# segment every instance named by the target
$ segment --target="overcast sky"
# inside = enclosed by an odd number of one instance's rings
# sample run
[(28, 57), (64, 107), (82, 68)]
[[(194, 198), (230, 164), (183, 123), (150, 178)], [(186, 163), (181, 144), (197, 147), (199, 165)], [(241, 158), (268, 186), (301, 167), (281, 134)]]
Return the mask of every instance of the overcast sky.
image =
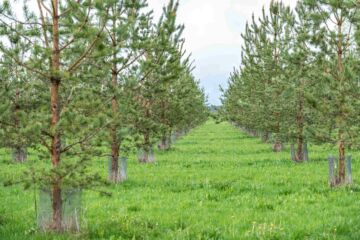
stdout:
[[(256, 16), (260, 16), (262, 7), (269, 5), (270, 0), (180, 0), (180, 6), (178, 16), (178, 22), (185, 24), (184, 36), (186, 40), (186, 49), (191, 52), (196, 66), (194, 73), (195, 77), (201, 81), (201, 85), (205, 88), (206, 94), (208, 95), (210, 104), (220, 104), (220, 96), (219, 85), (226, 87), (228, 76), (235, 66), (239, 66), (241, 61), (241, 46), (242, 42), (240, 34), (244, 31), (246, 22), (251, 19), (252, 12)], [(148, 0), (150, 6), (154, 11), (156, 18), (160, 15), (163, 7), (169, 0)], [(294, 7), (297, 0), (283, 0), (284, 3)]]

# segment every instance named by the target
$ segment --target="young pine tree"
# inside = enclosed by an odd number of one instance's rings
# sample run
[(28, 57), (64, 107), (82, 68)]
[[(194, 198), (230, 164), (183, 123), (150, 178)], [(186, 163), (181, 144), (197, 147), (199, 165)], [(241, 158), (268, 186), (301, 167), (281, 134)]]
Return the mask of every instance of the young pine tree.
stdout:
[(358, 136), (358, 124), (355, 120), (359, 114), (358, 101), (359, 95), (355, 55), (354, 40), (354, 31), (358, 22), (359, 7), (357, 1), (335, 0), (324, 0), (320, 1), (306, 0), (304, 3), (311, 14), (312, 22), (312, 40), (313, 46), (318, 62), (316, 71), (317, 81), (316, 89), (312, 96), (314, 108), (318, 115), (318, 121), (314, 122), (312, 126), (313, 137), (321, 142), (336, 143), (338, 147), (338, 175), (335, 184), (341, 184), (345, 183), (345, 165), (346, 149), (356, 142), (354, 136)]
[[(93, 95), (99, 88), (97, 72), (86, 65), (98, 49), (98, 41), (102, 38), (107, 18), (108, 10), (105, 3), (98, 1), (77, 1), (73, 0), (65, 1), (60, 0), (44, 1), (23, 1), (23, 11), (19, 11), (18, 7), (14, 6), (12, 1), (4, 0), (0, 7), (0, 21), (1, 37), (0, 50), (2, 55), (9, 59), (26, 73), (31, 82), (31, 88), (27, 89), (25, 85), (21, 86), (20, 92), (25, 90), (33, 96), (27, 104), (31, 106), (23, 123), (33, 131), (24, 131), (21, 137), (27, 141), (32, 140), (40, 157), (49, 161), (51, 168), (35, 171), (35, 180), (41, 187), (50, 188), (51, 196), (51, 208), (52, 216), (47, 228), (57, 231), (64, 231), (63, 216), (63, 188), (80, 188), (89, 187), (99, 178), (95, 175), (85, 174), (85, 166), (91, 155), (86, 149), (91, 149), (93, 137), (106, 126), (100, 115), (95, 111), (101, 104)], [(21, 59), (18, 53), (18, 49), (11, 47), (4, 37), (11, 35), (27, 45), (27, 49), (22, 46), (21, 51), (27, 50)], [(28, 6), (37, 6), (36, 11), (30, 11)]]

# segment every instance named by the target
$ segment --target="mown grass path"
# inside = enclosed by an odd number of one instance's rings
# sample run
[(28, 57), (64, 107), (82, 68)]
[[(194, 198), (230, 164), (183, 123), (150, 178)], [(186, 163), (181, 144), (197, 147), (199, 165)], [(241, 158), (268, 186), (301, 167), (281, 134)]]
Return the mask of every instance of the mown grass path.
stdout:
[[(45, 235), (31, 230), (34, 226), (33, 196), (31, 191), (24, 191), (19, 187), (6, 188), (0, 187), (0, 239), (172, 239), (360, 239), (360, 189), (356, 180), (360, 176), (359, 165), (355, 160), (353, 173), (355, 181), (354, 186), (335, 189), (329, 189), (327, 182), (328, 173), (326, 156), (334, 150), (310, 146), (310, 163), (295, 164), (290, 161), (288, 150), (281, 153), (272, 153), (270, 145), (264, 144), (258, 139), (247, 136), (227, 123), (216, 124), (210, 121), (192, 131), (189, 135), (178, 141), (171, 151), (157, 153), (157, 163), (153, 165), (139, 165), (133, 157), (129, 164), (129, 181), (121, 185), (108, 187), (114, 193), (112, 198), (102, 197), (96, 193), (88, 191), (84, 194), (83, 233), (76, 235)], [(19, 165), (9, 164), (5, 161), (1, 166), (0, 175), (2, 179), (10, 175), (20, 174)], [(107, 159), (94, 159), (93, 170), (100, 171), (106, 177)], [(359, 159), (359, 153), (354, 153), (354, 159)]]

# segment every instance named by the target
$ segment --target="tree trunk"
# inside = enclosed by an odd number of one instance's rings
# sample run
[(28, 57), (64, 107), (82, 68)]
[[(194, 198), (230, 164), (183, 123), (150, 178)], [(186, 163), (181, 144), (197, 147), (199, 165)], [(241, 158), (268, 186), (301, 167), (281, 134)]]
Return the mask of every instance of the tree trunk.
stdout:
[(295, 147), (293, 143), (290, 145), (291, 160), (293, 161), (296, 161)]
[(281, 152), (283, 149), (283, 144), (280, 142), (276, 142), (273, 146), (273, 151), (276, 152)]
[(142, 150), (143, 151), (141, 156), (139, 156), (139, 162), (142, 163), (153, 163), (155, 162), (155, 158), (153, 155), (152, 147), (150, 143), (150, 136), (149, 132), (146, 132), (144, 135), (144, 144)]
[(169, 137), (165, 134), (164, 134), (159, 145), (158, 144), (158, 149), (161, 150), (166, 150), (170, 149), (170, 145), (171, 137)]
[(263, 133), (261, 138), (264, 143), (268, 143), (269, 139), (269, 134), (270, 133), (267, 132)]
[(13, 151), (13, 160), (18, 163), (22, 163), (26, 161), (27, 159), (27, 153), (26, 148), (19, 147), (15, 147)]
[(304, 98), (305, 100), (304, 93), (304, 83), (303, 79), (301, 79), (300, 86), (299, 98), (298, 109), (296, 117), (297, 133), (297, 146), (296, 161), (300, 162), (304, 161), (304, 149), (303, 151), (304, 138), (303, 133), (304, 135)]
[[(19, 142), (21, 143), (21, 140), (15, 140), (17, 141), (13, 150), (13, 160), (18, 163), (22, 163), (26, 161), (27, 159), (27, 155), (26, 148), (20, 145)], [(18, 114), (20, 110), (19, 97), (20, 99), (20, 92), (18, 88), (16, 91), (15, 98), (14, 117), (14, 122), (15, 126), (18, 131), (20, 130), (20, 121), (18, 117)]]
[(301, 135), (299, 138), (298, 136), (297, 143), (297, 147), (296, 158), (295, 158), (297, 162), (301, 162), (304, 161), (304, 157), (303, 144), (303, 139)]
[(118, 183), (120, 181), (119, 168), (119, 153), (120, 145), (116, 142), (118, 141), (114, 141), (112, 144), (111, 165), (109, 180), (114, 183)]
[(165, 150), (166, 146), (166, 141), (165, 137), (162, 137), (161, 140), (158, 145), (158, 149), (161, 150)]
[(275, 142), (273, 146), (273, 151), (276, 152), (281, 152), (283, 149), (283, 142), (282, 144), (281, 140), (277, 139), (279, 138), (277, 136)]
[(52, 195), (52, 210), (53, 212), (52, 223), (50, 227), (55, 231), (59, 231), (57, 232), (63, 231), (62, 220), (62, 202), (61, 189), (60, 184), (55, 184), (57, 183), (53, 184)]
[(338, 179), (337, 183), (340, 184), (346, 183), (345, 182), (345, 143), (341, 136), (340, 138), (339, 149), (339, 158)]
[[(61, 137), (57, 127), (60, 117), (59, 94), (60, 82), (61, 80), (59, 76), (60, 66), (60, 60), (59, 37), (59, 16), (58, 11), (59, 5), (58, 0), (53, 0), (53, 22), (52, 31), (53, 37), (52, 60), (51, 64), (52, 70), (52, 75), (50, 79), (51, 85), (50, 92), (51, 90), (51, 129), (54, 133), (52, 137), (51, 148), (51, 158), (53, 167), (56, 168), (59, 166), (61, 158)], [(61, 187), (61, 177), (56, 175), (52, 184), (52, 208), (53, 214), (51, 228), (55, 231), (63, 231), (62, 222), (62, 210)]]
[[(53, 222), (51, 226), (53, 230), (58, 231), (62, 231), (61, 206), (62, 203), (61, 198), (61, 180), (60, 176), (56, 176), (53, 185), (52, 189), (53, 195), (52, 201), (53, 211)], [(59, 121), (59, 108), (58, 110), (59, 104), (58, 95), (59, 85), (59, 81), (54, 80), (51, 89), (51, 97), (52, 113), (52, 117), (51, 128), (56, 129), (58, 123)], [(53, 167), (55, 168), (59, 166), (61, 158), (61, 144), (60, 135), (57, 130), (55, 132), (52, 138), (51, 151), (51, 158)]]
[[(112, 141), (111, 146), (111, 168), (110, 173), (109, 180), (114, 183), (118, 183), (120, 181), (119, 168), (119, 157), (120, 145), (119, 140), (117, 134), (118, 125), (115, 123), (113, 123), (110, 132), (111, 137)], [(112, 112), (113, 120), (117, 122), (118, 104), (117, 99), (115, 93), (112, 99)], [(113, 63), (112, 72), (112, 86), (116, 89), (118, 85), (117, 70), (117, 65), (115, 62)], [(113, 47), (115, 48), (116, 47), (116, 43), (115, 34), (113, 37)], [(113, 59), (116, 60), (116, 52), (114, 52), (113, 55)], [(114, 24), (115, 26), (116, 22), (114, 19)]]
[[(343, 92), (340, 92), (339, 110), (339, 132), (338, 136), (339, 146), (339, 163), (337, 184), (344, 184), (345, 182), (345, 146), (344, 131), (343, 127), (345, 115), (344, 111), (345, 97)], [(340, 82), (339, 87), (340, 85), (340, 91), (343, 87), (344, 83), (344, 79), (343, 50), (343, 35), (342, 30), (343, 20), (339, 19), (337, 23), (338, 27), (338, 31), (337, 54), (337, 61), (338, 67), (337, 65), (338, 75), (338, 81)]]

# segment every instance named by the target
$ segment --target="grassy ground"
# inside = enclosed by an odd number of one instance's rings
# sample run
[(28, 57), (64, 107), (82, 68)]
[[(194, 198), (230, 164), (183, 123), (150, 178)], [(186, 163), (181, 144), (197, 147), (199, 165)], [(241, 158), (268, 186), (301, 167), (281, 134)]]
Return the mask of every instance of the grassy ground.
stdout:
[[(354, 153), (353, 174), (355, 181), (353, 186), (334, 189), (328, 187), (328, 166), (326, 158), (329, 153), (337, 153), (332, 149), (327, 149), (314, 146), (309, 146), (311, 162), (303, 164), (295, 164), (290, 161), (288, 151), (278, 154), (271, 152), (271, 147), (254, 138), (248, 137), (226, 123), (218, 124), (209, 122), (195, 130), (176, 144), (173, 150), (162, 153), (157, 152), (157, 163), (153, 165), (139, 165), (133, 157), (129, 164), (129, 181), (122, 185), (110, 187), (114, 197), (102, 197), (94, 192), (86, 192), (83, 196), (83, 231), (76, 235), (55, 235), (39, 233), (35, 228), (34, 193), (30, 190), (24, 191), (20, 186), (8, 188), (0, 187), (0, 239), (191, 239), (360, 239), (360, 187), (357, 180), (360, 175), (359, 153)], [(10, 163), (5, 159), (0, 159), (0, 180), (11, 177), (16, 178), (25, 166)], [(94, 159), (94, 164), (105, 177), (107, 166), (106, 159)]]

